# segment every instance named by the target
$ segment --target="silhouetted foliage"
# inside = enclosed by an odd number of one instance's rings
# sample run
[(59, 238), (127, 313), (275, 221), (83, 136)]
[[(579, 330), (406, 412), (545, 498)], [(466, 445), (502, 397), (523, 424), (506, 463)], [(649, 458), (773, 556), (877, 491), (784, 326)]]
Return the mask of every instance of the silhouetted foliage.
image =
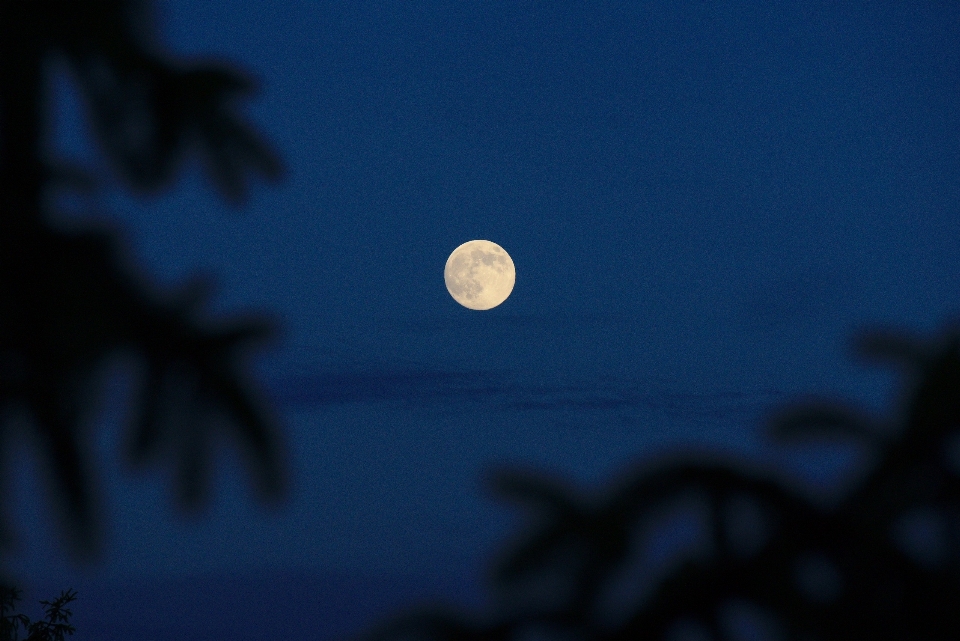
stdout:
[[(688, 455), (649, 463), (631, 471), (599, 497), (587, 498), (563, 483), (526, 470), (504, 469), (491, 474), (491, 487), (498, 495), (519, 502), (535, 515), (531, 529), (510, 547), (493, 571), (493, 588), (502, 606), (488, 617), (476, 617), (441, 609), (410, 614), (374, 631), (369, 639), (492, 640), (547, 638), (616, 641), (681, 638), (742, 639), (752, 624), (753, 638), (844, 640), (911, 639), (960, 639), (960, 367), (960, 328), (954, 327), (930, 344), (897, 332), (872, 332), (857, 339), (861, 356), (900, 365), (908, 375), (901, 409), (888, 421), (881, 421), (843, 403), (825, 400), (798, 403), (773, 415), (770, 433), (781, 442), (823, 438), (853, 440), (865, 449), (871, 464), (844, 497), (832, 500), (746, 462)], [(651, 535), (673, 507), (693, 508), (702, 532), (702, 544), (659, 571), (641, 562), (649, 552)], [(927, 528), (919, 537), (908, 535), (918, 524)]]
[(64, 641), (64, 635), (72, 635), (76, 630), (68, 621), (73, 612), (65, 606), (77, 598), (73, 590), (64, 591), (55, 601), (39, 601), (44, 607), (45, 619), (31, 623), (29, 617), (14, 612), (15, 601), (21, 601), (21, 591), (13, 587), (1, 587), (0, 595), (0, 641), (19, 641), (19, 633), (21, 625), (26, 635), (23, 641)]
[[(113, 170), (138, 192), (151, 192), (170, 185), (187, 153), (200, 153), (218, 190), (233, 203), (242, 200), (251, 173), (277, 179), (282, 164), (233, 110), (233, 99), (252, 90), (249, 78), (223, 64), (186, 64), (162, 53), (154, 40), (147, 3), (134, 0), (0, 0), (0, 427), (3, 435), (26, 424), (45, 455), (73, 551), (89, 557), (100, 549), (100, 518), (82, 424), (97, 397), (96, 374), (107, 358), (118, 353), (135, 354), (142, 366), (139, 412), (126, 445), (126, 460), (135, 467), (162, 458), (176, 467), (178, 505), (190, 511), (202, 507), (207, 494), (212, 440), (222, 422), (230, 425), (248, 457), (264, 499), (280, 499), (286, 491), (285, 466), (280, 436), (243, 370), (243, 348), (272, 334), (272, 323), (262, 317), (215, 323), (202, 317), (210, 286), (200, 278), (178, 295), (164, 295), (139, 275), (125, 255), (114, 230), (65, 231), (52, 224), (52, 191), (63, 182), (85, 177), (84, 171), (54, 164), (48, 148), (48, 75), (54, 62), (67, 65), (88, 104), (99, 142)], [(4, 543), (10, 545), (9, 527), (3, 525)]]

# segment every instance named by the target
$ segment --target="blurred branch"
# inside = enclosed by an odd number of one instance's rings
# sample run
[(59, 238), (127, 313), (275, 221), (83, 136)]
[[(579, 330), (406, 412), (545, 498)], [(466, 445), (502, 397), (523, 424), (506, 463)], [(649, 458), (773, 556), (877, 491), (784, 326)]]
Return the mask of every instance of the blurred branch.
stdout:
[(47, 70), (54, 57), (66, 61), (78, 76), (83, 96), (89, 101), (95, 132), (114, 168), (138, 191), (168, 187), (190, 153), (203, 157), (214, 184), (231, 203), (242, 200), (254, 173), (273, 180), (281, 176), (282, 162), (236, 112), (235, 99), (252, 93), (252, 83), (244, 73), (222, 64), (182, 64), (165, 55), (155, 41), (147, 3), (136, 0), (15, 0), (0, 3), (0, 411), (5, 422), (24, 408), (50, 474), (61, 518), (75, 553), (89, 557), (99, 550), (101, 515), (84, 428), (98, 394), (97, 372), (117, 352), (137, 355), (144, 368), (141, 411), (126, 442), (127, 461), (136, 467), (161, 457), (175, 468), (178, 506), (198, 510), (207, 498), (215, 434), (226, 426), (243, 450), (262, 500), (276, 501), (287, 493), (285, 453), (277, 426), (242, 366), (246, 348), (271, 336), (275, 325), (262, 317), (213, 324), (202, 316), (211, 288), (206, 280), (193, 281), (173, 300), (163, 298), (123, 257), (116, 230), (64, 232), (47, 223), (51, 206), (44, 195), (53, 187), (68, 184), (90, 191), (97, 181), (82, 170), (48, 161)]
[[(886, 333), (875, 334), (859, 346), (868, 353), (888, 357), (912, 367), (904, 388), (903, 408), (894, 414), (894, 434), (881, 440), (876, 421), (844, 403), (823, 401), (796, 404), (775, 414), (769, 427), (780, 438), (807, 437), (852, 438), (877, 448), (873, 466), (840, 502), (825, 506), (778, 479), (778, 475), (737, 460), (681, 455), (635, 467), (594, 500), (578, 494), (574, 487), (528, 470), (496, 470), (489, 483), (497, 495), (517, 501), (531, 512), (530, 529), (507, 548), (493, 576), (493, 586), (503, 599), (479, 638), (573, 638), (612, 641), (673, 638), (682, 625), (693, 625), (716, 640), (742, 638), (726, 617), (732, 604), (745, 603), (768, 616), (779, 639), (951, 639), (960, 637), (960, 543), (953, 531), (943, 563), (925, 565), (909, 554), (895, 536), (897, 523), (912, 510), (933, 507), (949, 514), (960, 515), (960, 466), (951, 467), (945, 452), (949, 437), (960, 438), (960, 331), (952, 329), (931, 344)], [(635, 533), (651, 531), (668, 507), (684, 497), (696, 497), (700, 524), (710, 543), (706, 550), (680, 552), (680, 561), (663, 576), (626, 575), (627, 564), (644, 557), (646, 542)], [(439, 628), (434, 614), (407, 617), (402, 628), (383, 628), (377, 641), (402, 637), (422, 624), (429, 638), (478, 638), (465, 617), (449, 619)], [(738, 545), (737, 500), (753, 505), (765, 533), (751, 546)], [(625, 587), (632, 595), (613, 617), (605, 600)]]

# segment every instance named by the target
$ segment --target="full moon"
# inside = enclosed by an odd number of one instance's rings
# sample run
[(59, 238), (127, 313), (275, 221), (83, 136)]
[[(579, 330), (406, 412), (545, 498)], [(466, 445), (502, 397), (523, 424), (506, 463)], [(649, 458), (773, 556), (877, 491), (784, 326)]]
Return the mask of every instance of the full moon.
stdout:
[(495, 243), (485, 240), (472, 240), (461, 245), (452, 252), (445, 265), (444, 278), (447, 290), (456, 302), (467, 308), (475, 310), (488, 310), (501, 304), (510, 296), (515, 283), (515, 268), (512, 259), (504, 249)]

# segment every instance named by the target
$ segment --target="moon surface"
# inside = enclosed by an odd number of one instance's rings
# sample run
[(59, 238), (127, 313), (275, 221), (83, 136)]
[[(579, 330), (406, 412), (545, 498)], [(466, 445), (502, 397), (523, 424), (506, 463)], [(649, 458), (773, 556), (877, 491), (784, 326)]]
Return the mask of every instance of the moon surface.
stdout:
[(471, 240), (457, 247), (448, 258), (444, 271), (444, 278), (447, 290), (456, 302), (467, 308), (475, 310), (488, 310), (501, 304), (510, 296), (515, 283), (515, 268), (512, 259), (504, 249), (495, 243), (485, 240)]

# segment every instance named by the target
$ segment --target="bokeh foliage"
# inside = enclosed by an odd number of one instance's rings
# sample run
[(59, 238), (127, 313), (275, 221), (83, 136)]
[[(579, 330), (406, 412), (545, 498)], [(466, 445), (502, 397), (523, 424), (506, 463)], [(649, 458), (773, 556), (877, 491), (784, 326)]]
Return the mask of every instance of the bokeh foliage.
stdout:
[[(526, 469), (500, 469), (489, 477), (495, 494), (520, 504), (530, 513), (530, 529), (510, 545), (492, 572), (492, 587), (499, 607), (485, 616), (440, 607), (410, 613), (372, 631), (369, 641), (398, 641), (402, 639), (501, 641), (532, 638), (619, 641), (666, 639), (927, 640), (960, 639), (960, 325), (948, 327), (938, 339), (925, 341), (901, 332), (877, 331), (860, 334), (855, 346), (862, 357), (900, 367), (904, 376), (901, 405), (884, 421), (843, 402), (823, 399), (801, 402), (776, 412), (770, 419), (770, 435), (779, 441), (850, 440), (863, 449), (869, 463), (842, 497), (830, 497), (790, 481), (779, 472), (747, 461), (680, 453), (628, 471), (601, 495), (590, 497), (567, 484)], [(636, 561), (651, 553), (651, 531), (679, 504), (697, 515), (703, 544), (676, 556), (672, 564), (659, 571)]]
[[(888, 331), (865, 335), (857, 342), (860, 353), (904, 368), (903, 404), (884, 422), (842, 403), (822, 401), (787, 408), (771, 421), (771, 434), (782, 441), (810, 438), (851, 439), (869, 452), (872, 464), (843, 498), (821, 501), (770, 471), (739, 461), (680, 456), (632, 470), (599, 497), (588, 497), (566, 484), (526, 470), (500, 470), (490, 476), (494, 491), (525, 506), (533, 516), (530, 529), (505, 553), (492, 577), (500, 608), (484, 617), (443, 609), (411, 614), (370, 633), (373, 639), (514, 639), (529, 636), (620, 641), (694, 635), (717, 639), (739, 638), (730, 612), (749, 612), (773, 637), (787, 639), (960, 639), (958, 432), (960, 428), (960, 330), (952, 326), (931, 342)], [(88, 185), (95, 181), (84, 170), (55, 163), (49, 154), (48, 78), (53, 62), (66, 63), (86, 99), (100, 146), (114, 171), (130, 189), (145, 195), (170, 186), (188, 155), (200, 155), (222, 196), (239, 203), (253, 174), (277, 179), (282, 164), (236, 113), (235, 100), (253, 90), (249, 77), (224, 64), (186, 63), (164, 54), (156, 42), (148, 4), (134, 0), (0, 0), (0, 439), (26, 426), (45, 456), (65, 528), (76, 551), (91, 555), (99, 546), (99, 513), (82, 423), (92, 410), (98, 368), (114, 353), (133, 354), (142, 367), (137, 414), (130, 427), (125, 457), (135, 467), (156, 459), (175, 467), (179, 505), (197, 510), (206, 499), (215, 428), (225, 422), (244, 447), (263, 498), (279, 499), (287, 488), (281, 436), (243, 369), (243, 348), (270, 335), (271, 324), (263, 317), (216, 323), (203, 315), (210, 289), (202, 278), (175, 294), (161, 292), (140, 275), (112, 229), (67, 232), (52, 225), (52, 192), (63, 184)], [(631, 563), (646, 552), (649, 530), (676, 504), (689, 505), (699, 515), (707, 544), (659, 574), (630, 573)], [(932, 526), (919, 548), (902, 539), (903, 525), (919, 518)], [(3, 524), (4, 544), (12, 541), (9, 524)]]
[(76, 592), (72, 590), (63, 591), (60, 596), (52, 601), (39, 601), (43, 607), (45, 618), (32, 622), (28, 616), (15, 612), (16, 602), (21, 601), (21, 590), (10, 587), (1, 587), (0, 592), (0, 641), (19, 641), (21, 629), (25, 635), (22, 641), (64, 641), (65, 635), (70, 636), (77, 630), (69, 622), (72, 612), (67, 605), (76, 599)]
[[(279, 430), (247, 374), (243, 360), (247, 346), (272, 336), (276, 324), (264, 316), (217, 321), (206, 317), (203, 309), (210, 295), (209, 282), (200, 276), (178, 292), (161, 292), (128, 257), (117, 230), (99, 226), (70, 232), (55, 225), (55, 190), (65, 185), (93, 187), (97, 180), (82, 168), (64, 166), (51, 157), (49, 77), (54, 63), (71, 72), (86, 103), (97, 141), (114, 175), (132, 191), (146, 195), (171, 186), (186, 157), (200, 155), (216, 188), (231, 202), (241, 202), (253, 175), (279, 179), (283, 165), (237, 113), (236, 100), (252, 92), (253, 84), (246, 75), (224, 64), (184, 62), (164, 53), (157, 43), (148, 3), (137, 0), (0, 0), (0, 438), (8, 439), (12, 431), (27, 429), (44, 456), (66, 539), (75, 555), (93, 559), (102, 547), (102, 515), (83, 423), (96, 408), (98, 372), (117, 353), (132, 356), (140, 366), (135, 416), (126, 439), (125, 458), (134, 469), (156, 460), (174, 467), (178, 505), (186, 511), (198, 511), (208, 497), (211, 456), (218, 430), (227, 425), (244, 452), (262, 499), (275, 502), (285, 495), (287, 484), (284, 448)], [(4, 545), (14, 541), (9, 524), (3, 524)]]

